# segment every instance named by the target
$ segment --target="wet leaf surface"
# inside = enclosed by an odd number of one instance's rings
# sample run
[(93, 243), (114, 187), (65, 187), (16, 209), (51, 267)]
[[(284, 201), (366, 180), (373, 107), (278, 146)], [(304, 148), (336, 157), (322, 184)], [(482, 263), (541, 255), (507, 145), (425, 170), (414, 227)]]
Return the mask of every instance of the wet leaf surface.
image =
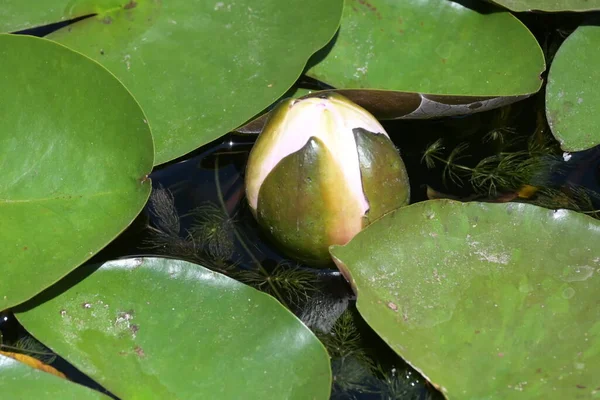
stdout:
[(600, 313), (597, 302), (600, 285), (600, 251), (597, 245), (600, 239), (600, 222), (585, 215), (565, 210), (550, 210), (526, 204), (461, 203), (449, 200), (434, 200), (415, 204), (388, 214), (362, 231), (347, 246), (334, 246), (331, 251), (341, 269), (350, 275), (358, 296), (358, 309), (370, 326), (399, 354), (420, 371), (450, 399), (556, 399), (597, 398), (600, 394), (597, 377), (600, 366)]
[(481, 2), (469, 3), (474, 9), (465, 7), (458, 2), (443, 0), (408, 0), (400, 2), (392, 0), (346, 0), (340, 31), (335, 40), (327, 49), (316, 54), (308, 64), (313, 64), (306, 74), (339, 89), (378, 89), (376, 93), (363, 90), (362, 97), (378, 97), (368, 102), (375, 103), (382, 102), (382, 96), (390, 98), (383, 101), (389, 118), (426, 118), (439, 115), (456, 115), (481, 111), (507, 104), (539, 90), (542, 82), (539, 75), (545, 70), (543, 54), (536, 40), (524, 25), (508, 12), (500, 12), (495, 8)]
[(0, 391), (3, 393), (2, 398), (19, 399), (53, 400), (57, 399), (66, 400), (83, 400), (92, 399), (109, 400), (110, 398), (100, 393), (42, 371), (37, 370), (26, 365), (14, 359), (0, 354)]
[(600, 45), (600, 26), (579, 26), (564, 42), (557, 52), (550, 69), (546, 94), (546, 115), (552, 132), (565, 151), (578, 151), (587, 149), (600, 144), (600, 116), (598, 112), (600, 105), (600, 92), (598, 83), (600, 79), (600, 71), (597, 67), (600, 62), (600, 55), (597, 50)]
[[(108, 262), (100, 266), (83, 266), (68, 277), (62, 286), (53, 288), (17, 312), (17, 318), (34, 336), (120, 398), (168, 399), (215, 398), (224, 399), (254, 398), (267, 399), (328, 399), (331, 377), (328, 355), (321, 343), (298, 319), (273, 298), (250, 287), (197, 265), (181, 261), (155, 258), (138, 258)], [(64, 291), (60, 289), (77, 282), (76, 286)]]
[(294, 0), (283, 3), (277, 0), (251, 1), (179, 0), (175, 1), (141, 0), (51, 1), (4, 1), (0, 13), (0, 31), (12, 31), (91, 14), (96, 15), (54, 32), (49, 37), (89, 56), (107, 67), (131, 90), (148, 117), (156, 142), (156, 165), (183, 155), (229, 132), (269, 106), (291, 87), (302, 71), (309, 57), (329, 41), (338, 27), (342, 5), (342, 0)]
[(2, 170), (0, 181), (0, 252), (5, 259), (0, 268), (0, 310), (13, 306), (28, 299), (55, 282), (100, 250), (128, 226), (145, 204), (150, 191), (150, 182), (144, 179), (153, 166), (153, 147), (151, 134), (140, 106), (117, 79), (100, 65), (81, 55), (51, 41), (32, 37), (0, 34), (0, 82), (2, 101), (0, 109), (0, 166)]

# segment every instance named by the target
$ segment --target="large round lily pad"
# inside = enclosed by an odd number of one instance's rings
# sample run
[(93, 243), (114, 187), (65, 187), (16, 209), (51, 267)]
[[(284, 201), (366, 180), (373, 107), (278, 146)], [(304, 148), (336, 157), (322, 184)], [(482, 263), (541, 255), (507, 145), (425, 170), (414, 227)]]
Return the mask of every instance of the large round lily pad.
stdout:
[(532, 11), (555, 12), (562, 12), (567, 11), (580, 12), (600, 10), (600, 0), (491, 0), (495, 3), (516, 12)]
[(120, 398), (125, 399), (195, 399), (204, 398), (227, 399), (328, 399), (331, 377), (328, 353), (310, 330), (273, 298), (248, 286), (197, 265), (181, 261), (155, 258), (139, 258), (108, 262), (99, 267), (86, 266), (79, 269), (63, 283), (69, 286), (91, 271), (95, 272), (63, 293), (59, 287), (34, 300), (33, 308), (17, 310), (17, 318), (34, 336)]
[(587, 149), (600, 144), (600, 115), (598, 111), (600, 107), (600, 70), (597, 66), (600, 62), (600, 54), (597, 50), (600, 46), (600, 26), (580, 26), (563, 43), (556, 54), (550, 69), (546, 94), (546, 113), (549, 125), (554, 135), (565, 151), (578, 151)]
[(156, 142), (156, 163), (160, 164), (183, 155), (227, 133), (266, 108), (290, 88), (302, 71), (308, 58), (331, 39), (339, 24), (343, 0), (259, 0), (218, 1), (214, 0), (82, 0), (36, 1), (10, 0), (3, 2), (0, 12), (0, 31), (11, 31), (91, 14), (95, 15), (53, 33), (49, 37), (85, 54), (106, 66), (131, 90), (147, 114)]
[(0, 220), (0, 252), (4, 259), (0, 267), (0, 310), (17, 304), (40, 292), (96, 253), (125, 229), (140, 211), (148, 198), (151, 186), (146, 177), (153, 165), (153, 145), (150, 131), (139, 105), (121, 83), (101, 65), (80, 54), (47, 40), (33, 37), (0, 34), (0, 83), (2, 103), (0, 110)]
[[(310, 61), (314, 64), (306, 73), (339, 89), (362, 89), (361, 98), (378, 97), (373, 102), (380, 102), (382, 96), (389, 96), (398, 109), (393, 117), (426, 118), (438, 115), (466, 114), (496, 107), (518, 100), (540, 89), (542, 82), (540, 75), (545, 69), (544, 57), (536, 40), (526, 27), (508, 12), (489, 12), (491, 7), (482, 2), (478, 5), (483, 12), (465, 7), (459, 2), (444, 0), (346, 0), (340, 30), (335, 40), (327, 49), (316, 54)], [(379, 89), (374, 94), (364, 89)]]
[(331, 251), (341, 269), (349, 275), (358, 297), (358, 308), (363, 317), (394, 350), (419, 370), (450, 399), (571, 399), (600, 397), (598, 374), (600, 367), (600, 309), (597, 302), (600, 289), (600, 222), (588, 216), (571, 211), (546, 209), (524, 204), (463, 203), (447, 200), (434, 200), (415, 204), (388, 214), (362, 231), (348, 245), (333, 247)]
[(86, 400), (90, 399), (101, 400), (109, 400), (110, 398), (100, 393), (45, 372), (39, 371), (13, 359), (0, 354), (0, 392), (3, 393), (2, 397), (9, 399), (62, 400)]

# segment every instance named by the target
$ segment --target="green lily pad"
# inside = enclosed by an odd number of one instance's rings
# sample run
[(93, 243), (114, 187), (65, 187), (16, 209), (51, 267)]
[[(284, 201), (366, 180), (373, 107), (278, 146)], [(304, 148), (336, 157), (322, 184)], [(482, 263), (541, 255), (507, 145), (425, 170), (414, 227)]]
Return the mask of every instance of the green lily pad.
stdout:
[(170, 1), (148, 0), (76, 0), (46, 1), (46, 6), (37, 1), (9, 0), (3, 2), (0, 14), (0, 30), (11, 31), (91, 14), (97, 14), (53, 33), (48, 37), (83, 53), (107, 67), (131, 90), (147, 114), (156, 142), (156, 165), (177, 158), (231, 131), (270, 105), (291, 87), (301, 73), (309, 57), (329, 41), (338, 27), (342, 9), (342, 0), (293, 0), (283, 3), (278, 0), (251, 1), (177, 0)]
[(62, 400), (85, 400), (92, 399), (109, 400), (109, 397), (95, 391), (42, 371), (37, 370), (6, 356), (0, 355), (0, 391), (4, 394), (3, 397), (8, 395), (10, 399)]
[(600, 311), (597, 306), (600, 289), (600, 222), (586, 215), (566, 210), (550, 210), (526, 204), (461, 203), (449, 200), (433, 200), (414, 204), (386, 215), (362, 231), (347, 246), (333, 246), (331, 252), (341, 270), (349, 277), (357, 293), (359, 311), (372, 328), (400, 355), (420, 371), (450, 399), (553, 399), (600, 398), (598, 371), (600, 367)]
[[(394, 104), (397, 109), (390, 117), (399, 118), (428, 118), (434, 116), (465, 114), (490, 109), (513, 102), (538, 91), (543, 83), (539, 75), (546, 69), (543, 54), (535, 38), (523, 24), (508, 12), (479, 12), (463, 6), (459, 2), (444, 0), (346, 0), (339, 35), (327, 49), (316, 54), (308, 64), (313, 64), (306, 74), (340, 89), (362, 89), (362, 97), (375, 96), (391, 96), (386, 102)], [(378, 89), (379, 93), (370, 94), (368, 89)], [(480, 7), (488, 9), (492, 6), (481, 3)]]
[(495, 3), (516, 12), (532, 11), (555, 12), (562, 12), (567, 11), (580, 12), (600, 10), (600, 0), (490, 0)]
[(197, 265), (181, 261), (156, 258), (138, 258), (107, 262), (101, 266), (84, 266), (65, 279), (69, 289), (63, 292), (58, 284), (28, 306), (34, 308), (16, 310), (18, 319), (34, 336), (117, 396), (123, 399), (181, 399), (204, 398), (231, 399), (328, 399), (331, 380), (328, 354), (316, 337), (292, 314), (273, 298), (248, 286)]
[(151, 184), (145, 177), (151, 171), (153, 163), (153, 145), (150, 131), (139, 105), (121, 83), (101, 65), (61, 45), (35, 37), (0, 34), (0, 82), (2, 101), (0, 109), (0, 217), (2, 224), (0, 231), (0, 252), (5, 260), (0, 266), (0, 310), (21, 303), (52, 284), (100, 250), (126, 228), (141, 210), (150, 194)]
[(564, 151), (578, 151), (587, 149), (600, 144), (600, 115), (597, 111), (600, 107), (600, 71), (597, 67), (600, 62), (600, 55), (597, 50), (600, 46), (600, 26), (580, 26), (565, 40), (557, 52), (550, 69), (546, 94), (546, 115), (552, 132)]

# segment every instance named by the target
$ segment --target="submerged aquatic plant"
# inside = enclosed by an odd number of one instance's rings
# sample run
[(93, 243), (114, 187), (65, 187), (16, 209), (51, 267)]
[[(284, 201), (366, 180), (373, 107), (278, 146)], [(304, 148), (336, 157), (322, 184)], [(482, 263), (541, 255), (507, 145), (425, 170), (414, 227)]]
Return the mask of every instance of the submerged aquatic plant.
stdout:
[(404, 367), (385, 366), (376, 360), (374, 352), (369, 348), (356, 324), (357, 314), (355, 308), (351, 307), (341, 314), (329, 332), (325, 333), (321, 332), (317, 335), (326, 347), (332, 359), (333, 382), (332, 399), (347, 399), (360, 398), (367, 394), (372, 399), (390, 400), (412, 400), (433, 398), (432, 392), (428, 391), (424, 379), (407, 365), (398, 360)]
[(421, 160), (429, 169), (434, 169), (439, 162), (443, 165), (442, 182), (447, 188), (451, 183), (459, 187), (464, 187), (467, 181), (474, 195), (464, 198), (438, 193), (429, 187), (428, 192), (429, 198), (452, 198), (465, 200), (486, 199), (493, 201), (524, 201), (548, 208), (566, 208), (588, 213), (593, 216), (597, 215), (594, 204), (600, 200), (600, 196), (595, 192), (584, 187), (576, 185), (562, 185), (556, 182), (558, 177), (564, 176), (568, 168), (565, 159), (556, 141), (548, 135), (544, 125), (546, 120), (539, 116), (536, 130), (530, 137), (519, 135), (515, 128), (507, 127), (492, 130), (481, 139), (483, 143), (493, 141), (499, 144), (499, 149), (496, 153), (483, 158), (472, 166), (459, 161), (474, 157), (466, 152), (470, 144), (463, 142), (454, 147), (446, 158), (443, 139), (439, 139), (429, 145), (423, 153)]
[(217, 259), (232, 259), (234, 251), (234, 218), (225, 215), (222, 209), (218, 206), (211, 202), (204, 202), (192, 211), (193, 222), (189, 232), (195, 243), (202, 247), (202, 249), (209, 257)]
[[(241, 281), (272, 295), (279, 293), (285, 297), (286, 303), (291, 306), (298, 306), (305, 302), (309, 297), (311, 293), (315, 291), (318, 280), (314, 272), (310, 271), (298, 264), (284, 260), (277, 263), (274, 269), (267, 271), (267, 275), (258, 274), (253, 270), (241, 270), (237, 277)], [(277, 292), (273, 289), (277, 287)]]
[[(206, 201), (184, 216), (192, 218), (191, 227), (184, 232), (181, 227), (181, 218), (175, 205), (174, 195), (167, 189), (158, 186), (152, 193), (149, 204), (149, 212), (152, 216), (152, 223), (148, 227), (150, 235), (144, 242), (145, 247), (172, 256), (195, 262), (245, 283), (274, 296), (285, 305), (300, 305), (316, 287), (318, 280), (316, 275), (298, 264), (282, 261), (271, 269), (265, 268), (236, 226), (237, 222), (236, 218), (228, 213), (220, 186), (218, 173), (219, 169), (219, 155), (215, 155), (215, 182), (220, 205)], [(239, 251), (244, 252), (251, 262), (249, 266), (243, 263)]]
[(38, 360), (45, 364), (52, 364), (57, 358), (56, 352), (55, 353), (33, 337), (29, 335), (24, 335), (20, 337), (15, 341), (9, 344), (3, 342), (2, 332), (0, 330), (0, 351), (15, 352), (13, 353), (23, 354)]

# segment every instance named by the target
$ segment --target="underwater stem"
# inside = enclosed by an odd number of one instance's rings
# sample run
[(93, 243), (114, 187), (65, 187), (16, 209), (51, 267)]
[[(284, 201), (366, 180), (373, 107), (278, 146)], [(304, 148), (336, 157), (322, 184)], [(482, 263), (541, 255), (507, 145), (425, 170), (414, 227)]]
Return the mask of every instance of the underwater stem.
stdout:
[[(284, 298), (271, 280), (268, 273), (246, 244), (241, 236), (235, 226), (232, 226), (233, 232), (237, 240), (259, 270), (265, 277), (271, 288), (278, 299), (285, 307), (289, 309), (289, 307)], [(219, 178), (219, 155), (216, 153), (215, 158), (214, 176), (217, 196), (224, 213), (229, 217), (226, 205), (224, 201)]]

